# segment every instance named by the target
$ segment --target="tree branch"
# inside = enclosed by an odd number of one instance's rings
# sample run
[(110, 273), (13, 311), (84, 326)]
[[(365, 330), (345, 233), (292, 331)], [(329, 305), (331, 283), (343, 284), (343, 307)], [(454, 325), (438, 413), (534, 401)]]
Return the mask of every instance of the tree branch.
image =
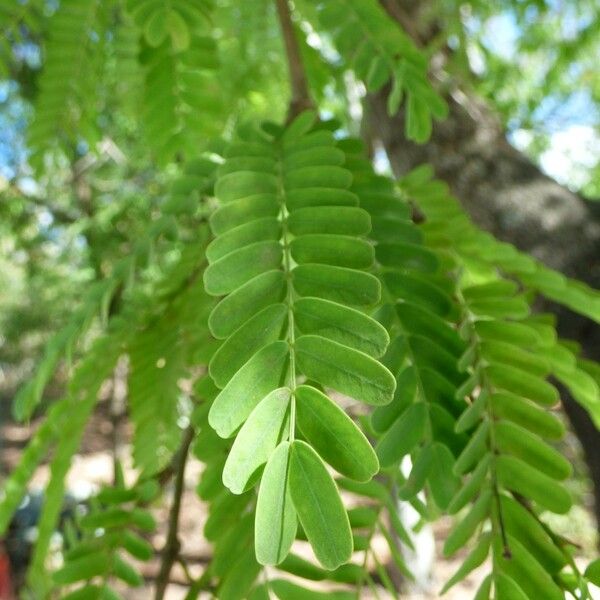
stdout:
[(275, 0), (276, 5), (287, 57), (290, 80), (291, 95), (287, 118), (288, 123), (304, 110), (312, 108), (314, 106), (310, 95), (306, 75), (302, 61), (298, 41), (294, 29), (289, 6), (288, 0)]
[(170, 572), (180, 553), (180, 542), (178, 534), (180, 513), (182, 497), (184, 489), (184, 479), (185, 469), (189, 448), (194, 436), (194, 431), (191, 425), (185, 431), (181, 445), (178, 452), (178, 457), (176, 470), (175, 487), (173, 495), (173, 502), (169, 514), (167, 537), (162, 553), (162, 558), (160, 570), (156, 580), (155, 600), (163, 600), (169, 580)]

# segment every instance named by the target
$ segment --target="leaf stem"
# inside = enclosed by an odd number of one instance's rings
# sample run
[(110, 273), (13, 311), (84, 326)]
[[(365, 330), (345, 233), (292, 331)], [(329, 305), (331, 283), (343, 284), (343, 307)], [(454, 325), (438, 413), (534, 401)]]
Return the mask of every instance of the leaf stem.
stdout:
[(173, 501), (169, 514), (167, 538), (162, 553), (162, 557), (160, 570), (156, 580), (155, 600), (163, 600), (169, 580), (170, 573), (174, 564), (178, 559), (180, 550), (179, 531), (179, 521), (182, 498), (184, 490), (184, 481), (185, 469), (189, 448), (194, 436), (194, 428), (190, 425), (185, 431), (183, 437), (178, 453)]
[(289, 347), (290, 362), (289, 367), (288, 385), (291, 391), (290, 408), (289, 441), (292, 442), (295, 438), (295, 428), (296, 406), (295, 392), (297, 384), (296, 377), (295, 339), (294, 302), (294, 292), (291, 280), (292, 263), (293, 263), (290, 250), (290, 233), (288, 227), (288, 213), (286, 203), (286, 197), (283, 182), (282, 157), (280, 152), (278, 163), (278, 197), (281, 206), (280, 215), (282, 225), (283, 267), (286, 279), (287, 290), (285, 303), (286, 301), (288, 316), (288, 322), (287, 339)]

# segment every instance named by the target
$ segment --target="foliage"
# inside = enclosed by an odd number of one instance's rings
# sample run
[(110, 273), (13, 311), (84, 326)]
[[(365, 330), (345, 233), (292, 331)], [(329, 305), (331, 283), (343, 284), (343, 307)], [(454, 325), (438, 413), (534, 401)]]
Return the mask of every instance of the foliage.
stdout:
[[(154, 550), (132, 529), (153, 529), (146, 509), (186, 448), (184, 430), (192, 428), (192, 455), (204, 464), (197, 491), (209, 510), (204, 533), (214, 552), (202, 576), (190, 582), (189, 599), (208, 589), (220, 598), (352, 598), (378, 585), (399, 596), (373, 541), (383, 536), (396, 571), (411, 579), (401, 548), (412, 546), (412, 533), (400, 517), (401, 503), (410, 503), (424, 523), (451, 514), (456, 522), (444, 545), (445, 556), (469, 549), (446, 590), (486, 561), (490, 571), (475, 597), (503, 599), (589, 597), (588, 582), (598, 583), (597, 561), (582, 572), (575, 561), (576, 545), (553, 531), (546, 516), (567, 513), (573, 502), (566, 485), (572, 467), (559, 451), (565, 428), (555, 414), (561, 383), (600, 426), (599, 366), (582, 358), (575, 343), (558, 338), (552, 318), (532, 312), (537, 297), (544, 296), (600, 324), (600, 293), (557, 273), (478, 229), (426, 165), (397, 180), (376, 172), (363, 141), (349, 136), (348, 101), (328, 97), (350, 70), (372, 93), (389, 85), (389, 112), (404, 110), (408, 137), (423, 142), (431, 135), (431, 118), (444, 119), (447, 107), (428, 77), (430, 49), (419, 49), (374, 0), (297, 3), (291, 22), (307, 66), (319, 107), (283, 121), (284, 102), (275, 96), (282, 68), (282, 40), (271, 35), (276, 11), (265, 3), (136, 0), (62, 1), (58, 5), (23, 1), (23, 12), (7, 9), (10, 43), (38, 44), (43, 56), (29, 129), (30, 162), (40, 182), (58, 174), (72, 185), (78, 214), (41, 202), (55, 220), (60, 213), (83, 238), (92, 270), (78, 308), (48, 343), (37, 370), (15, 398), (13, 415), (21, 421), (46, 412), (17, 467), (4, 483), (0, 500), (0, 533), (5, 531), (38, 464), (50, 453), (51, 472), (27, 584), (35, 599), (63, 592), (66, 598), (119, 598), (113, 577), (135, 586), (140, 577), (122, 557), (148, 558)], [(128, 416), (133, 426), (131, 452), (138, 483), (127, 488), (122, 479), (100, 491), (67, 539), (63, 566), (49, 574), (47, 556), (60, 513), (66, 476), (104, 382), (127, 359)], [(20, 207), (21, 189), (10, 186), (11, 219), (31, 225), (40, 214)], [(60, 371), (68, 375), (63, 397), (44, 407), (48, 386)], [(328, 593), (316, 591), (311, 582), (330, 582)], [(69, 233), (52, 228), (63, 247)], [(0, 57), (10, 68), (13, 60), (9, 50)], [(320, 35), (320, 52), (308, 42)]]

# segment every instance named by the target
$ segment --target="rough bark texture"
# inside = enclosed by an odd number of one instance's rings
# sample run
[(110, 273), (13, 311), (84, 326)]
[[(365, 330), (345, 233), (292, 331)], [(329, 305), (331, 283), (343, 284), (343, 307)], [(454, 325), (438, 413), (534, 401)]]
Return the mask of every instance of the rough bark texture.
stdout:
[[(600, 281), (600, 204), (588, 202), (545, 175), (525, 156), (509, 145), (501, 126), (490, 110), (479, 100), (456, 91), (448, 98), (450, 113), (449, 119), (435, 125), (430, 141), (423, 145), (414, 144), (404, 137), (404, 121), (402, 113), (390, 118), (386, 110), (385, 92), (369, 99), (368, 108), (372, 136), (380, 140), (387, 152), (395, 175), (402, 175), (419, 164), (427, 162), (433, 166), (438, 177), (446, 181), (476, 223), (498, 237), (532, 254), (549, 266), (598, 288)], [(600, 435), (583, 409), (565, 394), (564, 408), (583, 447), (595, 489), (597, 520), (600, 524)], [(557, 314), (559, 332), (564, 336), (578, 341), (588, 357), (600, 360), (600, 326), (569, 311), (548, 303), (542, 307)], [(402, 18), (406, 20), (411, 11), (403, 11)]]

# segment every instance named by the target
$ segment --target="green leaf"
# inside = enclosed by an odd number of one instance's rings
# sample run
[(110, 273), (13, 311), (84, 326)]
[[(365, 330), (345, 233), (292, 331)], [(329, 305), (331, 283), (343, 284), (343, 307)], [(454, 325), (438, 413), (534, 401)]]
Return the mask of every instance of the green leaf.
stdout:
[(596, 382), (589, 374), (580, 369), (575, 369), (569, 372), (560, 371), (555, 369), (555, 375), (560, 382), (567, 387), (572, 396), (580, 405), (584, 407), (591, 417), (596, 427), (600, 428), (600, 391)]
[(268, 306), (283, 300), (285, 288), (285, 279), (283, 271), (276, 270), (259, 275), (222, 300), (213, 310), (209, 318), (208, 324), (213, 335), (219, 339), (227, 338), (250, 318), (257, 313)]
[(528, 400), (508, 393), (497, 393), (492, 396), (490, 400), (494, 414), (498, 418), (505, 418), (543, 437), (557, 440), (562, 438), (565, 430), (564, 426), (558, 418), (535, 405)]
[(396, 243), (381, 243), (376, 246), (376, 252), (377, 260), (384, 266), (400, 269), (414, 270), (426, 273), (433, 273), (438, 269), (439, 263), (437, 256), (432, 252), (423, 246), (415, 244), (395, 242)]
[(256, 194), (225, 205), (213, 212), (210, 218), (210, 225), (212, 230), (215, 235), (221, 235), (240, 227), (250, 222), (265, 218), (274, 218), (278, 216), (281, 208), (280, 203), (275, 195), (271, 194)]
[(463, 508), (484, 486), (484, 481), (487, 475), (490, 465), (492, 455), (488, 454), (480, 461), (469, 479), (456, 493), (449, 505), (447, 510), (449, 514), (455, 514)]
[(259, 563), (265, 565), (272, 565), (279, 564), (288, 554), (296, 535), (297, 525), (296, 511), (293, 505), (290, 494), (289, 471), (289, 454), (290, 446), (289, 442), (282, 442), (271, 455), (263, 473), (258, 495), (255, 522), (255, 545), (256, 557)]
[(130, 531), (126, 530), (123, 534), (123, 541), (122, 539), (123, 548), (133, 557), (139, 560), (146, 561), (150, 559), (154, 554), (154, 550), (151, 544), (145, 540), (145, 539)]
[(87, 584), (83, 587), (81, 587), (62, 596), (62, 600), (113, 600), (108, 596), (106, 594), (106, 587), (100, 588), (99, 586), (92, 584)]
[(233, 494), (240, 494), (244, 492), (256, 471), (266, 462), (284, 433), (282, 430), (289, 407), (291, 391), (287, 388), (279, 388), (266, 396), (254, 409), (242, 427), (235, 440), (224, 467), (223, 474), (223, 483)]
[(540, 343), (541, 339), (534, 328), (524, 324), (516, 322), (488, 320), (489, 321), (477, 321), (474, 325), (476, 333), (483, 339), (495, 340), (516, 345), (522, 347), (535, 347)]
[(491, 591), (492, 581), (492, 577), (489, 573), (484, 579), (479, 587), (473, 600), (489, 600)]
[(255, 195), (262, 194), (276, 194), (278, 190), (278, 180), (276, 176), (265, 173), (249, 171), (235, 171), (218, 178), (215, 188), (215, 194), (221, 202), (228, 203)]
[(599, 587), (600, 587), (600, 559), (596, 559), (589, 564), (586, 569), (584, 575), (590, 582)]
[(114, 576), (132, 587), (139, 587), (144, 581), (141, 575), (128, 563), (121, 558), (118, 554), (114, 554), (112, 558), (112, 569)]
[(225, 163), (221, 164), (217, 170), (217, 176), (220, 178), (228, 174), (243, 171), (247, 171), (263, 173), (271, 175), (275, 175), (276, 169), (276, 164), (274, 159), (269, 156), (235, 156), (233, 157), (228, 157)]
[(248, 598), (248, 600), (270, 600), (270, 598), (267, 584), (263, 584), (258, 586), (253, 589)]
[(409, 93), (408, 98), (406, 114), (406, 134), (408, 138), (418, 143), (423, 143), (431, 136), (431, 122), (428, 110), (425, 104), (420, 102), (418, 98), (413, 94)]
[(345, 412), (321, 392), (312, 387), (303, 385), (297, 388), (295, 393), (297, 421), (302, 434), (323, 459), (341, 474), (358, 481), (368, 481), (378, 472), (379, 468), (377, 457), (367, 439)]
[(487, 446), (489, 437), (490, 425), (487, 420), (482, 422), (476, 432), (472, 436), (455, 463), (454, 472), (458, 475), (462, 475), (469, 472), (479, 461), (488, 450)]
[(382, 467), (388, 467), (393, 465), (397, 462), (404, 456), (413, 450), (417, 444), (421, 441), (425, 432), (428, 421), (428, 413), (426, 404), (422, 402), (418, 402), (408, 407), (407, 409), (392, 426), (382, 437), (375, 448)]
[(190, 32), (185, 21), (177, 11), (173, 10), (169, 10), (167, 13), (167, 28), (171, 37), (174, 50), (178, 52), (186, 50), (190, 44)]
[(458, 371), (456, 358), (435, 342), (426, 337), (418, 335), (411, 335), (409, 339), (410, 348), (416, 362), (422, 367), (419, 368), (428, 367), (440, 374), (454, 386), (460, 385), (464, 380), (464, 375)]
[(461, 565), (451, 578), (446, 583), (440, 593), (442, 595), (457, 583), (461, 581), (470, 573), (484, 562), (490, 550), (492, 535), (488, 532), (481, 536), (473, 549), (463, 561)]
[(498, 389), (507, 391), (530, 399), (542, 405), (551, 406), (557, 403), (559, 399), (559, 395), (557, 389), (549, 383), (522, 370), (504, 365), (494, 365), (486, 366), (486, 372), (494, 386)]
[(489, 512), (492, 499), (492, 492), (488, 489), (484, 489), (465, 517), (453, 527), (444, 544), (443, 550), (444, 556), (450, 556), (464, 546), (473, 535), (481, 522), (485, 519)]
[(283, 562), (279, 566), (279, 570), (295, 575), (304, 579), (315, 581), (321, 581), (327, 579), (331, 573), (310, 562), (294, 554), (289, 554)]
[(517, 458), (509, 456), (499, 456), (496, 461), (496, 469), (498, 480), (503, 486), (536, 502), (541, 506), (562, 515), (570, 510), (572, 501), (568, 492), (554, 480)]
[(223, 154), (225, 158), (228, 159), (239, 157), (245, 158), (252, 157), (259, 157), (275, 159), (275, 149), (273, 145), (265, 143), (262, 141), (246, 141), (236, 140), (227, 145)]
[(344, 189), (337, 189), (325, 187), (313, 187), (286, 191), (286, 205), (288, 210), (293, 213), (298, 209), (320, 206), (339, 207), (358, 207), (359, 200), (356, 194)]
[(413, 366), (408, 366), (401, 371), (396, 377), (397, 384), (394, 396), (392, 402), (386, 405), (376, 407), (372, 413), (371, 424), (376, 433), (383, 433), (388, 430), (410, 404), (412, 404), (415, 398), (417, 389), (417, 380)]
[(551, 576), (522, 545), (518, 540), (509, 534), (506, 538), (511, 557), (506, 557), (502, 550), (502, 544), (501, 540), (495, 540), (495, 547), (494, 551), (496, 567), (518, 584), (528, 598), (537, 598), (541, 589), (545, 600), (564, 600), (565, 596), (563, 591), (559, 589)]
[[(291, 172), (297, 169), (306, 167), (325, 166), (342, 166), (344, 162), (345, 156), (343, 152), (332, 146), (316, 146), (316, 147), (305, 149), (290, 153), (289, 151), (286, 152), (283, 161), (283, 168), (285, 172)], [(289, 150), (293, 150), (292, 146)]]
[(247, 321), (220, 346), (209, 363), (209, 372), (214, 381), (219, 387), (223, 388), (238, 370), (261, 348), (279, 339), (286, 321), (288, 310), (287, 305), (278, 303), (270, 305), (255, 315)]
[(264, 397), (280, 385), (288, 359), (289, 347), (284, 341), (277, 341), (263, 348), (250, 359), (233, 377), (213, 402), (209, 414), (209, 425), (222, 437), (226, 438), (231, 436), (236, 430), (248, 417), (253, 410)]
[(501, 572), (500, 572), (495, 575), (495, 582), (496, 600), (530, 600), (528, 596), (523, 591), (515, 581), (507, 575)]
[(487, 411), (489, 394), (485, 390), (480, 392), (477, 396), (463, 412), (457, 421), (455, 427), (455, 431), (458, 433), (464, 433), (480, 422), (485, 412)]
[(52, 575), (53, 581), (58, 584), (63, 585), (91, 579), (94, 577), (102, 575), (109, 572), (110, 566), (110, 555), (103, 549), (92, 554), (88, 554), (80, 558), (68, 562), (60, 569)]
[(383, 274), (383, 279), (391, 294), (398, 298), (415, 304), (430, 311), (439, 316), (446, 316), (451, 309), (453, 303), (444, 290), (433, 284), (426, 277), (421, 277), (416, 274), (403, 273), (390, 271)]
[(372, 305), (379, 301), (381, 288), (378, 279), (370, 274), (347, 268), (327, 265), (307, 264), (296, 267), (292, 272), (292, 279), (294, 287), (301, 296), (314, 296), (345, 304), (361, 306), (367, 306)]
[(523, 428), (507, 421), (496, 422), (494, 436), (496, 448), (501, 452), (513, 455), (523, 460), (536, 469), (555, 479), (564, 480), (572, 474), (571, 464), (558, 452), (542, 441), (539, 437)]
[(355, 600), (356, 597), (354, 593), (346, 591), (341, 591), (329, 590), (325, 592), (305, 588), (290, 581), (281, 579), (277, 579), (270, 582), (270, 586), (273, 591), (280, 600)]
[(529, 315), (530, 309), (528, 302), (524, 299), (519, 297), (511, 298), (497, 298), (480, 300), (469, 303), (469, 308), (471, 312), (480, 317), (491, 317), (497, 319), (523, 319)]
[(146, 23), (144, 29), (144, 35), (149, 45), (153, 47), (157, 47), (163, 42), (167, 35), (167, 11), (163, 7), (162, 9), (156, 10)]
[(300, 521), (317, 558), (324, 568), (332, 570), (349, 560), (353, 550), (352, 535), (347, 514), (342, 503), (337, 487), (322, 461), (313, 449), (307, 444), (301, 441), (294, 441), (290, 448), (290, 468), (289, 475), (291, 496)]
[(547, 361), (543, 358), (535, 354), (522, 350), (513, 344), (495, 341), (488, 342), (484, 341), (479, 344), (480, 356), (489, 363), (501, 363), (516, 367), (528, 372), (533, 375), (544, 377), (550, 373), (550, 367)]
[(293, 189), (319, 187), (336, 188), (348, 188), (352, 180), (352, 174), (346, 169), (334, 166), (323, 166), (319, 165), (295, 169), (284, 174), (284, 185), (286, 189)]
[(459, 485), (459, 480), (453, 472), (454, 458), (448, 447), (436, 441), (432, 446), (431, 451), (432, 455), (428, 478), (429, 486), (434, 500), (437, 506), (442, 510), (446, 510), (452, 499)]
[(219, 600), (247, 600), (250, 590), (255, 582), (261, 570), (260, 566), (255, 559), (254, 554), (250, 548), (245, 547), (240, 556), (239, 552), (232, 555), (234, 558), (223, 578), (217, 592)]
[(368, 90), (372, 92), (378, 91), (390, 79), (389, 61), (385, 58), (379, 55), (376, 55), (371, 62), (365, 84)]
[(219, 236), (210, 243), (206, 250), (206, 258), (212, 263), (234, 251), (249, 245), (260, 241), (273, 240), (278, 240), (281, 236), (281, 222), (275, 217), (265, 217), (238, 226)]
[(449, 353), (455, 356), (459, 356), (464, 351), (464, 343), (460, 338), (455, 330), (451, 328), (447, 322), (431, 312), (421, 307), (407, 302), (396, 304), (396, 312), (400, 320), (405, 331), (417, 335), (426, 337), (445, 349)]
[(283, 252), (281, 244), (277, 241), (270, 240), (254, 243), (229, 253), (207, 267), (204, 273), (205, 288), (208, 293), (216, 296), (230, 293), (260, 274), (276, 269), (282, 265)]
[(518, 501), (503, 494), (500, 498), (503, 521), (506, 531), (518, 540), (527, 550), (544, 568), (549, 574), (557, 574), (564, 566), (567, 560), (562, 550), (555, 544), (537, 515), (526, 508)]
[(374, 260), (374, 251), (372, 246), (367, 242), (352, 236), (324, 234), (308, 234), (295, 238), (290, 245), (291, 255), (298, 264), (317, 263), (351, 268), (362, 269), (370, 267)]
[(375, 405), (385, 404), (391, 401), (394, 393), (396, 383), (392, 374), (381, 364), (369, 356), (338, 343), (318, 336), (310, 335), (305, 335), (298, 338), (295, 345), (298, 367), (307, 377), (365, 403)]
[(423, 488), (427, 480), (432, 464), (433, 456), (431, 444), (427, 444), (418, 451), (415, 454), (410, 474), (407, 480), (398, 491), (398, 496), (400, 499), (409, 500), (415, 497)]
[(512, 296), (518, 292), (518, 287), (515, 282), (505, 279), (500, 279), (498, 280), (467, 287), (462, 290), (462, 294), (465, 300), (469, 302), (484, 300), (492, 298), (503, 298), (508, 296)]
[(398, 111), (403, 98), (403, 69), (399, 68), (393, 78), (392, 88), (387, 100), (387, 111), (389, 116), (395, 115)]
[(287, 222), (290, 233), (297, 236), (309, 234), (331, 234), (361, 236), (366, 234), (370, 231), (371, 225), (369, 214), (362, 209), (355, 207), (335, 206), (316, 206), (296, 210), (291, 213)]
[(300, 298), (294, 302), (294, 315), (296, 324), (302, 333), (319, 335), (340, 343), (375, 357), (383, 355), (389, 342), (389, 337), (386, 330), (378, 322), (361, 312), (330, 301), (314, 298)]

